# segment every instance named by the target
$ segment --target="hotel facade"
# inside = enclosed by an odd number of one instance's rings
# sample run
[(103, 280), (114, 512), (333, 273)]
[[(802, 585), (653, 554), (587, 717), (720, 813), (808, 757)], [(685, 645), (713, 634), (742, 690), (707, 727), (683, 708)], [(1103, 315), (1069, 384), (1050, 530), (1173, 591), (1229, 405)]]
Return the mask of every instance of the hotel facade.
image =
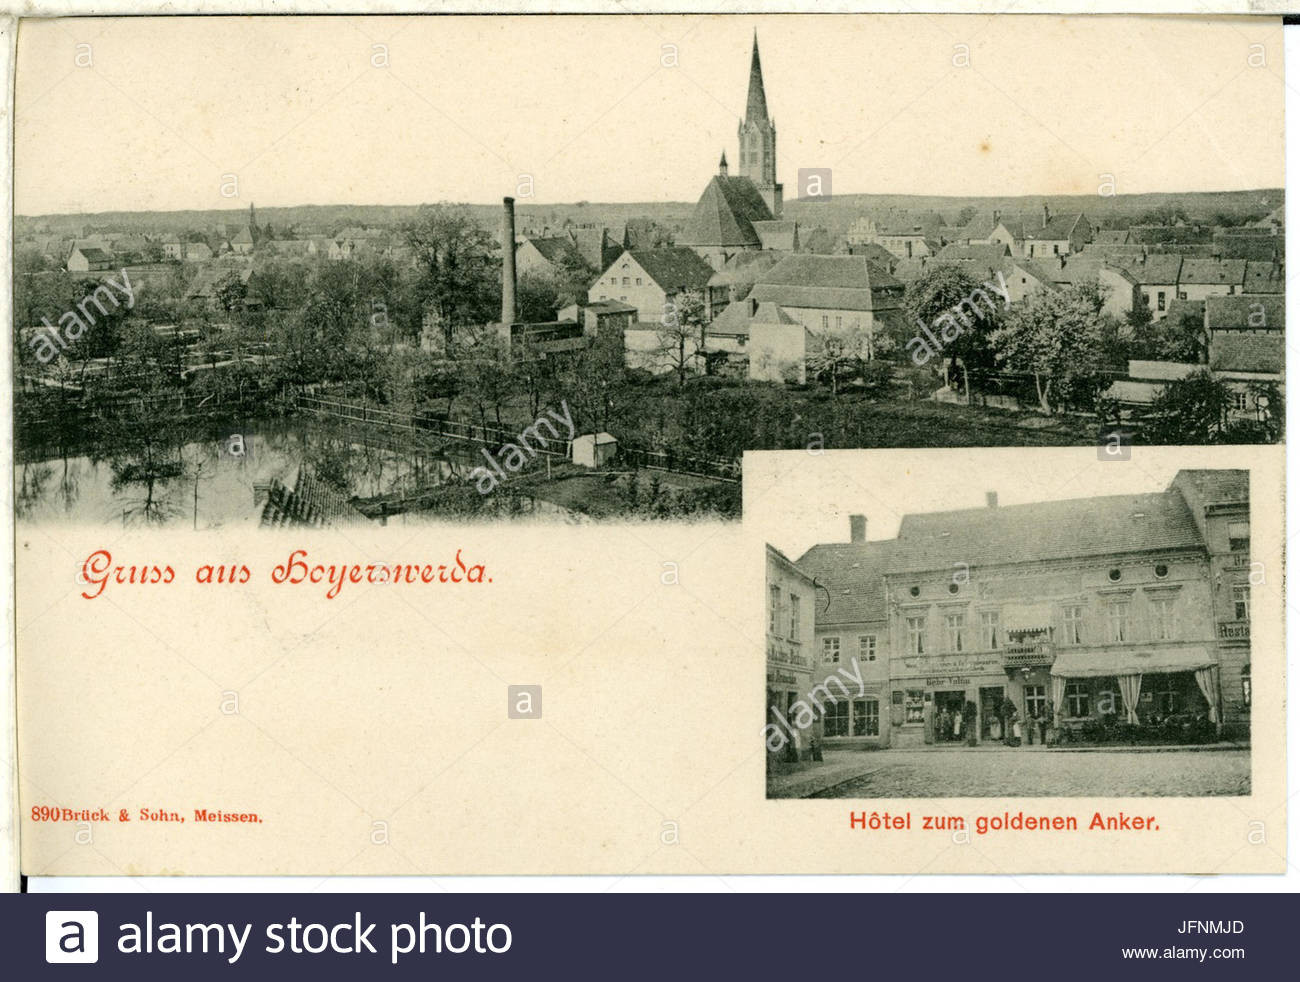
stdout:
[[(1025, 743), (1090, 738), (1099, 728), (1122, 724), (1134, 740), (1194, 730), (1245, 741), (1250, 731), (1250, 577), (1248, 472), (1232, 470), (1181, 471), (1163, 491), (1000, 507), (993, 493), (984, 508), (904, 516), (895, 539), (869, 541), (864, 516), (852, 517), (849, 542), (814, 546), (794, 564), (809, 576), (817, 595), (812, 690), (822, 697), (820, 741), (828, 747), (915, 747), (938, 743), (959, 746), (1005, 740), (1014, 719)], [(852, 657), (865, 685), (845, 696), (830, 683)]]

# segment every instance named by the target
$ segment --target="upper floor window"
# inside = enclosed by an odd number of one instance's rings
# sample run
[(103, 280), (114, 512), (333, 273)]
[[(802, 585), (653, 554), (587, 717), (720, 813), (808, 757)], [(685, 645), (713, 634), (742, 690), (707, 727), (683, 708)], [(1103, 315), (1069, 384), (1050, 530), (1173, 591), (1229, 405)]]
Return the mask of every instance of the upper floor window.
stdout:
[(1250, 587), (1246, 585), (1232, 587), (1232, 593), (1235, 619), (1241, 621), (1248, 621), (1250, 617)]
[(1107, 617), (1110, 642), (1123, 643), (1131, 640), (1130, 605), (1129, 600), (1113, 600), (1109, 603)]
[(1151, 640), (1172, 640), (1174, 635), (1173, 597), (1154, 597), (1149, 599), (1151, 626)]
[(797, 641), (799, 638), (800, 616), (800, 610), (799, 597), (793, 593), (789, 595), (790, 605), (789, 638)]
[(1235, 550), (1249, 550), (1250, 534), (1250, 527), (1249, 522), (1229, 522), (1228, 527), (1228, 536), (1230, 549)]
[(831, 664), (840, 662), (840, 638), (837, 636), (830, 636), (822, 638), (822, 663)]
[(924, 615), (917, 616), (910, 616), (906, 619), (908, 639), (908, 651), (913, 654), (925, 654), (925, 635), (926, 619)]
[(864, 635), (859, 637), (859, 658), (864, 661), (870, 662), (876, 660), (876, 652), (877, 640), (875, 635)]
[(1083, 644), (1083, 630), (1084, 606), (1075, 604), (1064, 606), (1064, 644)]
[(780, 595), (780, 587), (773, 584), (770, 588), (769, 633), (778, 634), (781, 602)]
[(964, 650), (966, 617), (964, 612), (946, 614), (944, 619), (947, 644), (949, 652), (960, 652)]
[(996, 650), (999, 645), (1000, 616), (998, 611), (982, 611), (981, 616), (981, 634), (983, 647), (988, 650)]

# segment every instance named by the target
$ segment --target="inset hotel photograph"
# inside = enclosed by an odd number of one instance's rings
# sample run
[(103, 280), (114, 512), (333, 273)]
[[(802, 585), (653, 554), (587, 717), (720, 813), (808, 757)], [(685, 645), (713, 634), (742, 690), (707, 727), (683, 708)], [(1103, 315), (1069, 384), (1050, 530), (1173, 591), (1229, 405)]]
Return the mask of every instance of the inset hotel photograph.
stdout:
[[(765, 743), (768, 797), (1189, 796), (1250, 794), (1252, 742), (1252, 596), (1280, 589), (1276, 559), (1252, 551), (1251, 469), (1179, 464), (1172, 448), (1107, 462), (1101, 452), (1043, 451), (1058, 458), (1041, 468), (1031, 455), (1014, 468), (996, 451), (946, 451), (900, 467), (907, 452), (846, 453), (792, 463), (791, 471), (823, 470), (827, 508), (765, 535)], [(792, 480), (787, 472), (755, 499), (774, 497)]]

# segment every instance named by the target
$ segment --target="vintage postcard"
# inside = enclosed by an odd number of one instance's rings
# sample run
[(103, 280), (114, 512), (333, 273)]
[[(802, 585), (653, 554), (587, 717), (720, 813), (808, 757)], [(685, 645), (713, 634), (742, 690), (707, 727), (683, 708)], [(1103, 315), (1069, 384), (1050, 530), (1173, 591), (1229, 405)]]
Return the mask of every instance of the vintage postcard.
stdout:
[[(1282, 27), (1276, 16), (622, 15), (561, 16), (34, 18), (19, 21), (15, 60), (12, 389), (21, 858), (24, 873), (745, 873), (937, 871), (1273, 871), (1282, 861), (1281, 579), (1285, 259)], [(1065, 841), (1005, 828), (963, 852), (919, 829), (871, 829), (894, 817), (1027, 815), (1083, 822)], [(1101, 835), (1085, 826), (1123, 812), (1144, 834)]]

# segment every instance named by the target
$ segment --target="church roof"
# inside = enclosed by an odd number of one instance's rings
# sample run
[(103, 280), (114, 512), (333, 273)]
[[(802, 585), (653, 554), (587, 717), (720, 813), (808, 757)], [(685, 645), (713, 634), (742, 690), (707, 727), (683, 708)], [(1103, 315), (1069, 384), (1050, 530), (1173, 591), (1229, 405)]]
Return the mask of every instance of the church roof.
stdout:
[(715, 175), (709, 182), (697, 203), (686, 231), (680, 239), (683, 244), (695, 246), (744, 246), (756, 248), (761, 246), (761, 241), (752, 224), (756, 221), (772, 221), (773, 215), (754, 183), (749, 178)]

